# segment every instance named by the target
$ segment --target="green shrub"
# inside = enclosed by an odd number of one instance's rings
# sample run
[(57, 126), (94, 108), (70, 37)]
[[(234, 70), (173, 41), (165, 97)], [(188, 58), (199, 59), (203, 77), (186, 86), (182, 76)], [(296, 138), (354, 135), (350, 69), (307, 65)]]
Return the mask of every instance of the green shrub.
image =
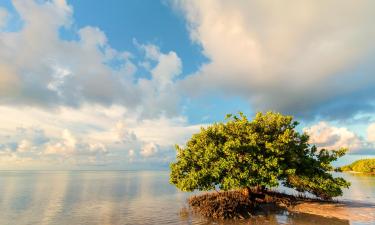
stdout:
[(204, 190), (212, 190), (217, 187), (224, 191), (229, 190), (247, 188), (256, 188), (260, 190), (265, 190), (265, 188), (278, 186), (280, 181), (286, 186), (301, 191), (306, 191), (324, 199), (342, 195), (342, 188), (351, 185), (342, 178), (334, 178), (329, 171), (333, 170), (331, 162), (344, 155), (347, 150), (343, 149), (329, 151), (325, 149), (318, 150), (315, 146), (308, 144), (309, 137), (306, 133), (301, 134), (295, 129), (298, 124), (291, 116), (284, 116), (279, 113), (270, 112), (266, 113), (257, 113), (254, 120), (250, 121), (241, 113), (237, 115), (228, 115), (226, 123), (217, 123), (202, 129), (188, 141), (185, 147), (176, 146), (177, 152), (177, 161), (171, 164), (170, 182), (183, 191)]

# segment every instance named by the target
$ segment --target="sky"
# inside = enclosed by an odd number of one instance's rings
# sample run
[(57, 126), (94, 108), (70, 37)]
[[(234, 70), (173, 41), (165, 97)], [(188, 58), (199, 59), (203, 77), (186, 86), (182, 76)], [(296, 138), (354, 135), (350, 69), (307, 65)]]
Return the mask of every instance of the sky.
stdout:
[(184, 145), (192, 134), (199, 132), (200, 128), (217, 121), (223, 121), (226, 114), (242, 111), (251, 119), (257, 112), (271, 110), (294, 116), (300, 123), (298, 130), (310, 134), (310, 143), (322, 148), (334, 149), (347, 146), (351, 156), (375, 155), (375, 41), (374, 15), (375, 2), (371, 0), (325, 1), (290, 0), (288, 4), (279, 1), (173, 0), (80, 1), (68, 0), (1, 0), (0, 8), (0, 169), (153, 169), (166, 168), (175, 157), (174, 145)]

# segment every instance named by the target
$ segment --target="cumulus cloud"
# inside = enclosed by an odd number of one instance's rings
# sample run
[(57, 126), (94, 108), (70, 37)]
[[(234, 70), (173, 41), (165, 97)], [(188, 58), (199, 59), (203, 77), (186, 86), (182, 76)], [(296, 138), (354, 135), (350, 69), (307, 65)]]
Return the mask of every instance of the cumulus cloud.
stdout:
[[(148, 117), (157, 117), (164, 114), (177, 116), (178, 95), (173, 94), (173, 89), (168, 89), (174, 81), (175, 77), (181, 73), (182, 62), (175, 52), (171, 51), (165, 54), (156, 46), (150, 44), (144, 46), (144, 61), (151, 60), (156, 65), (148, 67), (148, 72), (152, 75), (151, 79), (142, 78), (137, 73), (137, 67), (130, 52), (113, 49), (109, 44), (105, 33), (96, 27), (88, 26), (80, 28), (77, 32), (72, 28), (73, 20), (73, 8), (64, 0), (47, 1), (43, 2), (14, 0), (13, 4), (23, 23), (22, 29), (12, 32), (0, 31), (0, 74), (0, 104), (7, 105), (22, 105), (52, 108), (62, 106), (79, 107), (83, 104), (89, 103), (106, 105), (119, 104)], [(59, 30), (63, 28), (78, 35), (78, 40), (62, 40)], [(156, 49), (154, 53), (150, 52), (152, 48)], [(4, 16), (0, 16), (2, 22)]]
[(154, 143), (151, 142), (151, 143), (146, 144), (142, 149), (140, 153), (141, 155), (145, 157), (149, 157), (155, 155), (158, 151), (158, 146)]
[[(142, 110), (142, 116), (149, 118), (161, 114), (168, 116), (172, 116), (178, 114), (178, 110), (176, 107), (179, 101), (179, 95), (174, 84), (177, 76), (181, 74), (182, 70), (182, 64), (181, 60), (176, 53), (172, 51), (165, 54), (161, 53), (159, 48), (154, 45), (144, 45), (140, 44), (135, 41), (135, 43), (140, 49), (144, 51), (145, 57), (145, 61), (141, 62), (144, 67), (149, 69), (151, 74), (152, 79), (143, 79), (138, 81), (139, 85), (143, 91), (144, 97), (142, 100), (142, 105), (148, 107), (144, 110)], [(149, 66), (153, 63), (157, 64), (153, 67)]]
[(140, 120), (137, 114), (127, 110), (124, 106), (116, 105), (109, 107), (88, 104), (80, 108), (62, 107), (55, 111), (37, 108), (27, 108), (28, 114), (24, 113), (26, 109), (7, 106), (0, 106), (0, 115), (13, 115), (9, 117), (0, 117), (1, 128), (0, 133), (0, 154), (1, 168), (18, 168), (21, 163), (26, 168), (57, 168), (75, 168), (79, 166), (99, 165), (120, 168), (125, 168), (134, 164), (166, 162), (174, 158), (175, 153), (172, 149), (174, 144), (183, 144), (188, 137), (199, 130), (200, 125), (188, 125), (186, 118), (182, 117), (170, 118), (163, 117), (144, 120)]
[(248, 100), (256, 110), (275, 110), (310, 117), (318, 115), (331, 118), (348, 117), (358, 112), (373, 110), (374, 93), (375, 83), (373, 57), (375, 53), (375, 30), (371, 22), (375, 20), (375, 15), (372, 10), (375, 6), (375, 2), (370, 0), (357, 2), (357, 1), (295, 1), (287, 3), (275, 1), (238, 1), (212, 0), (204, 1), (195, 0), (191, 1), (173, 1), (174, 7), (182, 11), (187, 21), (192, 40), (202, 46), (203, 52), (210, 60), (181, 85), (190, 93), (213, 91), (220, 91), (233, 96), (241, 96)]
[(181, 73), (182, 67), (182, 63), (180, 59), (176, 54), (176, 53), (172, 51), (167, 54), (162, 54), (157, 46), (153, 45), (140, 45), (138, 44), (140, 48), (145, 51), (146, 58), (154, 61), (158, 62), (156, 66), (150, 71), (155, 81), (157, 82), (160, 89), (164, 89), (168, 87), (172, 84), (173, 79)]
[(366, 140), (358, 135), (354, 132), (345, 127), (338, 127), (330, 125), (328, 122), (322, 121), (310, 127), (304, 128), (304, 132), (310, 135), (310, 142), (316, 145), (321, 148), (332, 149), (338, 149), (342, 147), (349, 148), (349, 153), (355, 154), (360, 153), (373, 153), (374, 151), (375, 145), (368, 140)]
[[(81, 165), (118, 165), (123, 167), (129, 163), (146, 162), (150, 157), (155, 162), (162, 161), (174, 156), (173, 145), (181, 142), (200, 126), (188, 126), (186, 118), (179, 116), (179, 96), (174, 86), (175, 81), (182, 72), (182, 61), (174, 51), (163, 52), (157, 45), (134, 42), (137, 50), (137, 56), (127, 51), (118, 51), (110, 46), (106, 35), (100, 28), (91, 26), (76, 27), (73, 18), (73, 9), (65, 0), (39, 1), (31, 1), (13, 0), (15, 13), (11, 15), (4, 8), (0, 9), (0, 115), (0, 161), (8, 163), (1, 164), (7, 168), (18, 164), (53, 167), (59, 165), (67, 167)], [(21, 20), (23, 25), (17, 30), (8, 31), (1, 29), (6, 23), (7, 16)], [(72, 39), (62, 39), (61, 28), (77, 36)], [(136, 65), (143, 65), (143, 72), (148, 74), (140, 74)]]
[(61, 137), (54, 143), (48, 143), (46, 147), (45, 152), (47, 154), (57, 154), (65, 156), (69, 156), (73, 154), (76, 150), (77, 140), (71, 133), (69, 130), (65, 129), (62, 132)]
[[(193, 95), (203, 92), (217, 91), (234, 96), (243, 96), (257, 109), (274, 109), (306, 116), (313, 115), (330, 116), (332, 111), (347, 116), (359, 111), (372, 111), (374, 96), (374, 69), (369, 57), (374, 54), (373, 1), (363, 1), (354, 3), (330, 2), (296, 2), (287, 6), (277, 2), (251, 1), (176, 1), (174, 5), (185, 13), (192, 40), (202, 46), (203, 52), (209, 60), (194, 75), (182, 77), (182, 61), (174, 51), (163, 52), (157, 45), (134, 42), (137, 54), (112, 48), (105, 33), (99, 28), (94, 26), (76, 27), (73, 18), (73, 9), (66, 0), (36, 1), (13, 0), (15, 14), (0, 7), (0, 153), (0, 168), (30, 168), (34, 166), (54, 168), (58, 165), (68, 169), (83, 165), (96, 165), (125, 167), (130, 164), (165, 162), (174, 158), (173, 144), (182, 144), (203, 125), (190, 125), (187, 118), (180, 115), (179, 106), (182, 89)], [(315, 143), (322, 147), (334, 148), (344, 146), (351, 148), (353, 152), (360, 152), (375, 142), (373, 126), (368, 127), (367, 141), (346, 128), (331, 126), (327, 123), (320, 123), (307, 129)], [(18, 31), (6, 31), (8, 20), (19, 16), (22, 24)], [(62, 39), (61, 28), (70, 32), (76, 37), (70, 40)]]

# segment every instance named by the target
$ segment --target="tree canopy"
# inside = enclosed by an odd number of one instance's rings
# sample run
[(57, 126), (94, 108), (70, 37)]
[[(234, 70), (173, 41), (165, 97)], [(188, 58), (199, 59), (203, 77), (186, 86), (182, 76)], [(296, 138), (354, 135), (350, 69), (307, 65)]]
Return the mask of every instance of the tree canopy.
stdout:
[(257, 113), (255, 117), (251, 122), (242, 112), (237, 115), (228, 115), (225, 122), (216, 123), (204, 128), (198, 133), (193, 135), (184, 147), (176, 145), (177, 155), (177, 161), (171, 164), (170, 182), (183, 191), (204, 190), (212, 190), (216, 188), (223, 190), (258, 187), (276, 187), (280, 182), (286, 186), (302, 192), (306, 191), (325, 199), (342, 195), (342, 187), (349, 187), (349, 183), (342, 178), (334, 178), (329, 171), (333, 170), (331, 162), (344, 155), (347, 149), (331, 150), (322, 149), (318, 150), (316, 146), (308, 144), (309, 136), (305, 133), (299, 133), (296, 129), (298, 122), (294, 121), (292, 117), (273, 112)]

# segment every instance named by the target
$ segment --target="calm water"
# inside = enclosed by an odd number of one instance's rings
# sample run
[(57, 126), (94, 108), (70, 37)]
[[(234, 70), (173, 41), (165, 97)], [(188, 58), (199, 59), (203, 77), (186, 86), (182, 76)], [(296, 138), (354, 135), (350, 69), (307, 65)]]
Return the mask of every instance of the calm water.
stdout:
[[(55, 172), (36, 172), (2, 171), (0, 175), (0, 225), (33, 225), (38, 224), (45, 225), (49, 224), (60, 225), (99, 225), (150, 224), (231, 224), (227, 221), (212, 221), (187, 213), (183, 210), (188, 194), (177, 191), (174, 187), (168, 184), (168, 172), (87, 171)], [(279, 212), (270, 215), (244, 221), (237, 221), (232, 224), (317, 224), (321, 225), (330, 224), (364, 224), (360, 221), (346, 221), (334, 219), (330, 219), (304, 214), (292, 214), (285, 212)], [(347, 200), (375, 203), (375, 177), (344, 174), (346, 178), (352, 182), (351, 190), (346, 191), (342, 199)], [(375, 224), (375, 220), (367, 224)]]

